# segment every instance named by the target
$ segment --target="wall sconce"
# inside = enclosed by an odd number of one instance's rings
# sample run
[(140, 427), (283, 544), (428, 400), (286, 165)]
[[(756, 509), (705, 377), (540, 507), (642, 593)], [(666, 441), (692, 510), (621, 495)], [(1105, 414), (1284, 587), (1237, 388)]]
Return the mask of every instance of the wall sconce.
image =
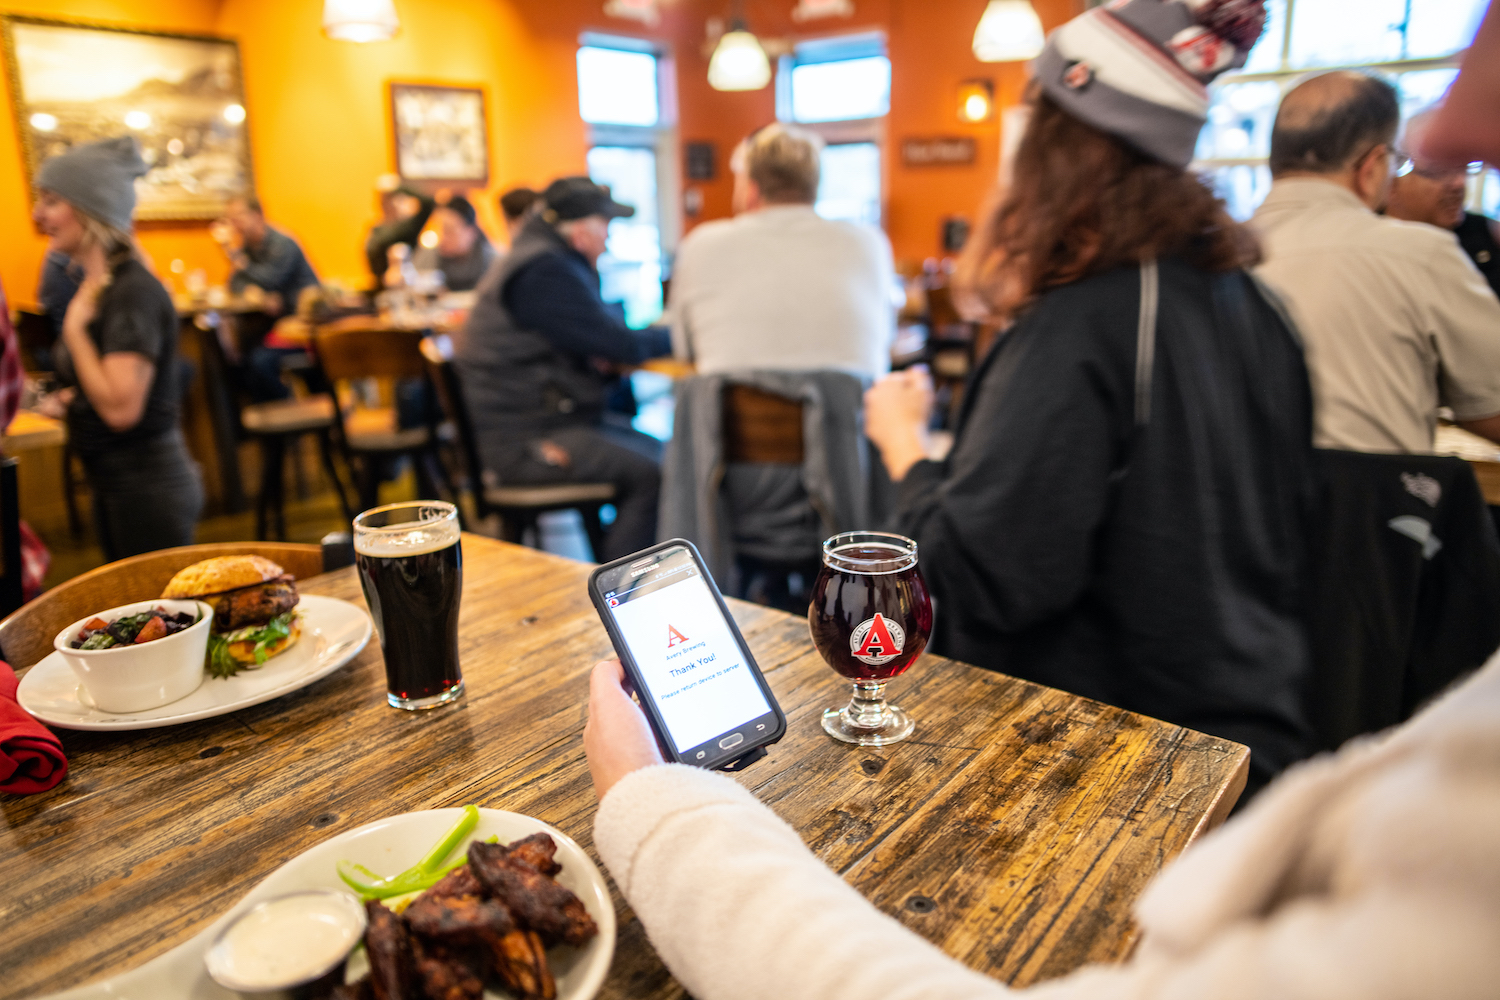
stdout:
[(979, 123), (992, 120), (994, 116), (994, 82), (987, 79), (972, 79), (961, 82), (958, 92), (958, 118), (967, 123)]
[(323, 14), (323, 31), (330, 39), (362, 43), (388, 40), (394, 37), (400, 29), (399, 20), (393, 0), (325, 0)]

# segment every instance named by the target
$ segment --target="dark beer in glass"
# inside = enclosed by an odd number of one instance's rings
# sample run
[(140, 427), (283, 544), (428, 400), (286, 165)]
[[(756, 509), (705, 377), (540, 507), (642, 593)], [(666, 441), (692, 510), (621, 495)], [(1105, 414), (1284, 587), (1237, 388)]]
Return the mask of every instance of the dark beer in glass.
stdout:
[(823, 567), (815, 583), (808, 616), (812, 639), (822, 657), (836, 671), (854, 682), (854, 695), (848, 706), (823, 712), (823, 727), (835, 738), (856, 744), (877, 746), (896, 742), (910, 735), (915, 724), (905, 712), (884, 700), (886, 681), (905, 672), (925, 648), (932, 629), (932, 605), (917, 563), (917, 542), (903, 536), (876, 532), (849, 532), (831, 537), (823, 545)]
[(458, 620), (462, 588), (462, 560), (458, 511), (453, 505), (436, 500), (385, 505), (363, 513), (354, 520), (354, 544), (359, 577), (381, 644), (385, 662), (389, 705), (406, 710), (433, 708), (456, 700), (465, 690), (458, 657)]

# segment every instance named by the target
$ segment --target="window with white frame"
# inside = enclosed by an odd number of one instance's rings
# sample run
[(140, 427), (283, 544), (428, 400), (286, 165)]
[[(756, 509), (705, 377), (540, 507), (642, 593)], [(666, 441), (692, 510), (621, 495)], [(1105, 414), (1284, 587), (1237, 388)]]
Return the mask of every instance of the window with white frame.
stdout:
[(817, 131), (827, 143), (821, 160), (822, 174), (815, 208), (823, 217), (880, 226), (883, 200), (882, 152), (885, 120), (890, 104), (891, 70), (884, 36), (876, 32), (802, 42), (780, 61), (777, 83), (777, 118)]
[[(1404, 117), (1440, 100), (1453, 81), (1463, 51), (1471, 41), (1488, 2), (1480, 0), (1269, 0), (1267, 28), (1242, 70), (1221, 77), (1212, 87), (1209, 120), (1199, 139), (1194, 167), (1208, 175), (1236, 218), (1248, 219), (1270, 188), (1268, 160), (1272, 126), (1282, 95), (1310, 70), (1367, 69), (1382, 72), (1398, 88)], [(1500, 185), (1492, 175), (1476, 175), (1471, 199), (1492, 209), (1500, 198)]]
[(634, 216), (610, 222), (607, 252), (598, 262), (604, 299), (622, 304), (628, 324), (640, 328), (658, 320), (663, 309), (662, 282), (665, 259), (675, 243), (676, 227), (668, 216), (675, 201), (676, 136), (663, 102), (665, 74), (660, 51), (640, 39), (585, 35), (577, 55), (580, 117), (589, 125), (588, 172), (593, 181), (609, 187), (615, 200), (636, 208)]

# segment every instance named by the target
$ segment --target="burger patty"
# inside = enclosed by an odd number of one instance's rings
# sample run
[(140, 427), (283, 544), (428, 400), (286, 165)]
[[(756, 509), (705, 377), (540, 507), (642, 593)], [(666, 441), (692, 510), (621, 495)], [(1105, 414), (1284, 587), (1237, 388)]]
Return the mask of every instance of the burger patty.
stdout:
[(215, 630), (226, 632), (250, 625), (262, 624), (270, 619), (295, 607), (300, 599), (292, 577), (285, 575), (277, 579), (206, 598), (215, 610)]

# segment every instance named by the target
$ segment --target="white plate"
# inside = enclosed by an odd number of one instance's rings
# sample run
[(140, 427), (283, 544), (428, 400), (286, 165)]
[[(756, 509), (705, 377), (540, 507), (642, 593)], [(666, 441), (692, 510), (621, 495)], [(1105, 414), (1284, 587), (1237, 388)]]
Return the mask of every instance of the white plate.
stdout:
[[(226, 914), (196, 937), (141, 967), (101, 982), (53, 995), (43, 1000), (232, 1000), (236, 995), (214, 984), (205, 969), (202, 957), (220, 928), (253, 905), (279, 895), (316, 888), (346, 889), (336, 874), (336, 863), (346, 858), (381, 874), (395, 874), (415, 864), (456, 823), (460, 808), (413, 812), (380, 820), (339, 835), (304, 852), (272, 873)], [(589, 1000), (597, 993), (610, 967), (616, 935), (615, 915), (604, 876), (575, 841), (539, 819), (501, 810), (481, 809), (474, 840), (497, 835), (503, 844), (539, 831), (548, 832), (557, 843), (557, 860), (563, 867), (556, 879), (578, 896), (599, 927), (599, 934), (582, 948), (559, 947), (549, 950), (548, 957), (557, 982), (558, 1000)], [(487, 991), (485, 997), (497, 1000), (505, 995)]]
[(16, 696), (21, 706), (38, 719), (51, 726), (76, 730), (119, 731), (165, 727), (217, 716), (269, 700), (311, 684), (343, 666), (363, 649), (372, 634), (372, 621), (362, 609), (346, 601), (314, 595), (302, 595), (298, 607), (303, 613), (301, 638), (291, 649), (267, 661), (262, 667), (224, 679), (209, 677), (191, 695), (152, 710), (126, 714), (110, 713), (97, 709), (71, 669), (55, 651), (30, 669), (22, 679)]

